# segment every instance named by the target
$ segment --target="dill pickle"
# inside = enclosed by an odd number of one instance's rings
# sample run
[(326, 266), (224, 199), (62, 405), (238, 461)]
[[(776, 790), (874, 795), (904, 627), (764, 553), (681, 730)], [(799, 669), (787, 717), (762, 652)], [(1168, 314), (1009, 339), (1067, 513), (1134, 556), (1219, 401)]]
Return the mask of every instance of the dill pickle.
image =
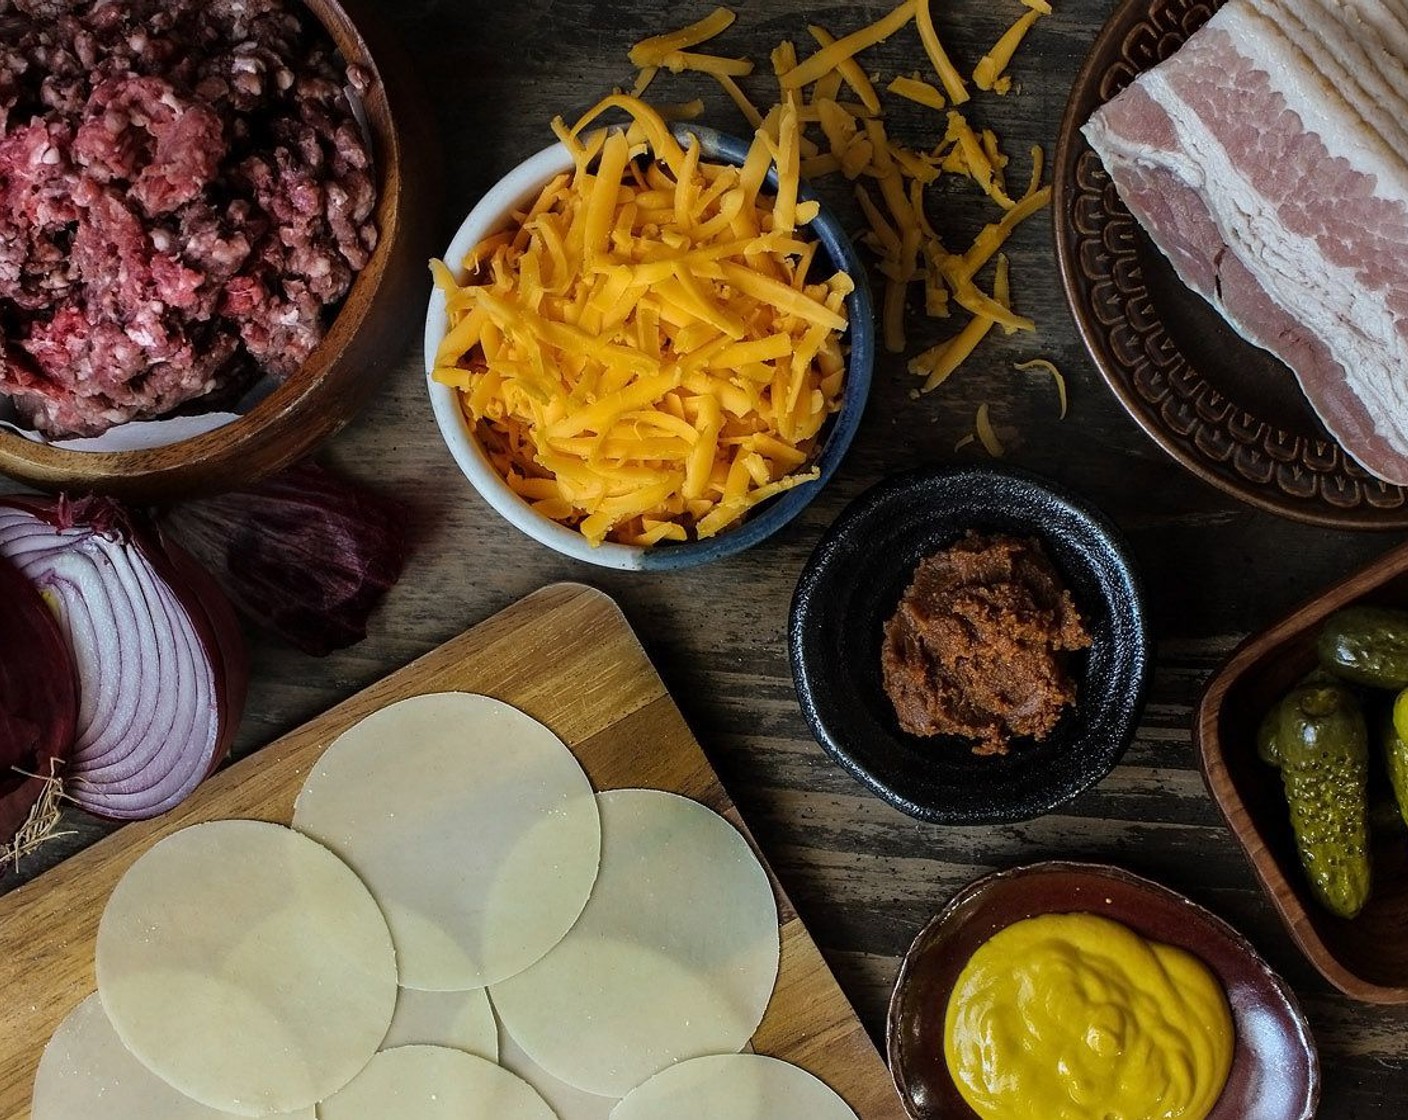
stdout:
[[(1281, 762), (1279, 745), (1277, 739), (1277, 723), (1280, 717), (1281, 707), (1286, 704), (1295, 691), (1282, 698), (1269, 708), (1258, 727), (1256, 735), (1257, 752), (1260, 759), (1269, 765), (1279, 767)], [(1300, 679), (1296, 686), (1297, 691), (1313, 685), (1336, 685), (1339, 681), (1334, 675), (1317, 666)]]
[(1257, 752), (1260, 759), (1269, 765), (1280, 767), (1281, 761), (1278, 734), (1278, 725), (1282, 707), (1289, 700), (1289, 696), (1279, 701), (1268, 710), (1258, 727), (1256, 737)]
[(1333, 913), (1347, 919), (1358, 914), (1367, 900), (1370, 888), (1367, 781), (1368, 745), (1364, 716), (1352, 692), (1341, 686), (1311, 686), (1294, 690), (1277, 707), (1275, 740), (1279, 753), (1281, 774), (1300, 860), (1316, 898)]
[(1408, 687), (1408, 612), (1371, 606), (1354, 606), (1337, 611), (1325, 621), (1315, 647), (1322, 666), (1344, 680), (1370, 687), (1398, 690)]
[(1408, 688), (1396, 697), (1384, 736), (1384, 746), (1386, 767), (1396, 802), (1404, 821), (1408, 824), (1408, 736), (1403, 733), (1408, 730)]

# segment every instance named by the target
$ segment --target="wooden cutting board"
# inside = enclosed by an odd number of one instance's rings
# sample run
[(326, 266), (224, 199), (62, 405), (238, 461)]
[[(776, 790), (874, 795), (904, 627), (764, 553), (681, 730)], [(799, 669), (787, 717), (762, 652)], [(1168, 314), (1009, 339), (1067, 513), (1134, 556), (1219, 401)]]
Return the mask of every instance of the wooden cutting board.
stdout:
[[(477, 691), (509, 702), (550, 726), (573, 750), (597, 789), (645, 787), (672, 791), (696, 799), (724, 815), (747, 834), (739, 815), (621, 612), (609, 597), (581, 584), (555, 584), (533, 594), (219, 774), (176, 809), (156, 821), (129, 825), (0, 900), (0, 1120), (28, 1118), (33, 1077), (43, 1046), (64, 1016), (95, 988), (93, 957), (98, 918), (121, 873), (158, 840), (188, 825), (215, 819), (246, 818), (288, 824), (305, 775), (336, 735), (372, 711), (409, 696), (443, 690)], [(905, 1113), (892, 1087), (886, 1067), (774, 876), (782, 950), (777, 989), (752, 1043), (755, 1051), (793, 1062), (820, 1077), (848, 1101), (862, 1120), (904, 1120)]]

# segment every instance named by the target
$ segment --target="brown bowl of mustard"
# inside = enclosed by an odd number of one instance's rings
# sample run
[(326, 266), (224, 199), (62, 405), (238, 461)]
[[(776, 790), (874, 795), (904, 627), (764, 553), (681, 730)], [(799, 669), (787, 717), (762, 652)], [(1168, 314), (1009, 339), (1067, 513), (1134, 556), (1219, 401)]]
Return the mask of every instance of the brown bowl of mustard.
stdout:
[(1311, 1120), (1320, 1096), (1319, 1062), (1309, 1029), (1291, 990), (1242, 936), (1215, 915), (1168, 888), (1110, 865), (1049, 861), (991, 874), (968, 885), (923, 929), (905, 956), (891, 1000), (887, 1030), (889, 1063), (899, 1096), (913, 1120), (1083, 1120), (1104, 1115), (1165, 1116), (1185, 1120)]

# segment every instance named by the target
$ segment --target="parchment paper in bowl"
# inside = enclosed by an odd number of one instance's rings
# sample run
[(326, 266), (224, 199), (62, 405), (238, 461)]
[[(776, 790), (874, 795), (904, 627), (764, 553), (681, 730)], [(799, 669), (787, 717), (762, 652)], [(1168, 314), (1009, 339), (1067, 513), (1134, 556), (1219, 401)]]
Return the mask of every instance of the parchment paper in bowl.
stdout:
[(245, 394), (232, 410), (217, 411), (144, 421), (129, 421), (118, 424), (99, 436), (55, 439), (26, 426), (20, 421), (9, 398), (0, 393), (0, 428), (28, 440), (69, 451), (98, 453), (146, 450), (168, 446), (213, 431), (241, 417), (277, 387), (279, 381), (267, 375)]

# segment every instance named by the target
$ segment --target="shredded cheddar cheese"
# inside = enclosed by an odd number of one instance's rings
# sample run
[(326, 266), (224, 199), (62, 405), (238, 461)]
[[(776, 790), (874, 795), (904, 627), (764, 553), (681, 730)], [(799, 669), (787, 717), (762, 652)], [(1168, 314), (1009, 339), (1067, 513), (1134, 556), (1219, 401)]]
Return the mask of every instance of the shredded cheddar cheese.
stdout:
[(974, 81), (980, 90), (990, 90), (1009, 65), (1015, 52), (1034, 23), (1045, 13), (1034, 5), (1017, 19), (987, 54), (980, 61), (974, 71)]
[(1059, 408), (1058, 419), (1064, 419), (1067, 413), (1068, 400), (1066, 379), (1053, 362), (1045, 359), (1034, 359), (1024, 362), (1014, 363), (1014, 368), (1019, 371), (1035, 371), (1047, 373), (1053, 380), (1057, 389)]
[(906, 0), (885, 17), (824, 47), (779, 77), (784, 89), (800, 89), (816, 81), (858, 53), (888, 38), (914, 19), (917, 0)]
[[(853, 91), (866, 109), (875, 114), (880, 113), (880, 102), (872, 83), (853, 56), (848, 56), (838, 61), (833, 70)], [(822, 48), (831, 48), (836, 42), (835, 38), (821, 26), (809, 25), (807, 30)]]
[[(573, 152), (575, 170), (552, 181), (516, 215), (511, 229), (487, 238), (467, 254), (463, 283), (441, 262), (432, 263), (435, 284), (446, 294), (450, 327), (432, 376), (459, 391), (463, 411), (499, 473), (531, 508), (580, 530), (593, 545), (609, 540), (641, 545), (713, 536), (769, 498), (818, 477), (806, 466), (823, 426), (839, 406), (845, 377), (841, 333), (847, 328), (844, 299), (854, 287), (845, 273), (812, 277), (816, 242), (798, 235), (817, 212), (816, 204), (799, 198), (802, 145), (796, 104), (786, 104), (763, 121), (742, 168), (704, 161), (696, 143), (681, 148), (656, 110), (619, 93), (605, 99), (570, 128), (560, 121), (554, 128)], [(632, 118), (630, 128), (586, 131), (607, 108), (623, 109)], [(682, 37), (664, 35), (642, 60), (667, 59)], [(769, 166), (777, 166), (779, 186), (773, 198), (761, 193)]]
[(717, 36), (730, 27), (736, 19), (735, 14), (721, 6), (699, 21), (676, 31), (652, 37), (637, 43), (629, 52), (631, 63), (642, 68), (657, 67), (663, 64), (665, 57), (675, 52), (699, 45)]
[(684, 51), (673, 51), (664, 55), (658, 65), (675, 73), (689, 70), (720, 76), (738, 77), (750, 75), (753, 70), (753, 63), (746, 59), (736, 59)]
[(1016, 204), (1006, 193), (1001, 171), (1004, 159), (996, 149), (996, 136), (988, 131), (982, 136), (976, 134), (962, 113), (957, 110), (949, 110), (947, 116), (948, 125), (945, 140), (953, 145), (949, 158), (955, 162), (954, 170), (960, 170), (974, 180), (993, 200), (1006, 209), (1013, 209)]
[(914, 76), (897, 76), (886, 87), (888, 91), (922, 105), (938, 110), (943, 110), (947, 104), (944, 93), (932, 85)]
[[(767, 155), (801, 179), (841, 173), (849, 180), (866, 225), (859, 239), (877, 256), (879, 323), (882, 344), (891, 352), (906, 351), (911, 287), (918, 283), (923, 296), (913, 301), (930, 318), (961, 318), (950, 337), (912, 357), (907, 367), (923, 381), (913, 395), (928, 393), (948, 379), (996, 327), (1006, 334), (1035, 329), (1034, 321), (1013, 308), (1010, 268), (1001, 251), (1018, 225), (1050, 204), (1051, 189), (1042, 186), (1043, 152), (1033, 147), (1030, 179), (1022, 193), (1009, 187), (1009, 159), (993, 131), (968, 122), (969, 85), (938, 38), (930, 0), (904, 0), (876, 21), (836, 37), (816, 24), (807, 27), (818, 49), (800, 61), (794, 44), (785, 40), (770, 53), (771, 69), (777, 80), (777, 105), (760, 115), (727, 74), (713, 74), (748, 118), (761, 117), (761, 130), (772, 138)], [(897, 143), (887, 134), (884, 106), (858, 56), (901, 30), (911, 21), (937, 76), (937, 84), (915, 73), (893, 77), (883, 90), (942, 114), (942, 137), (932, 151)], [(985, 226), (965, 249), (949, 251), (926, 213), (926, 188), (947, 176), (967, 177), (1004, 212)], [(1051, 0), (1022, 0), (1025, 9), (974, 68), (971, 80), (978, 90), (1002, 95), (1013, 87), (1007, 70), (1033, 23), (1051, 11)], [(634, 64), (666, 66), (671, 54), (691, 49), (729, 25), (717, 12), (711, 19), (641, 43), (631, 51)], [(777, 200), (775, 228), (787, 228), (792, 205), (785, 188)], [(779, 128), (784, 114), (795, 115), (797, 140), (783, 144)], [(1000, 455), (1000, 442), (979, 432), (972, 437)], [(979, 279), (996, 257), (990, 283)], [(807, 129), (820, 131), (820, 143), (808, 140)], [(1054, 373), (1064, 400), (1064, 382)], [(755, 180), (767, 166), (757, 164)]]
[(797, 59), (795, 45), (790, 41), (784, 40), (771, 52), (770, 59), (775, 75), (780, 78), (797, 65)]
[(915, 17), (922, 43), (949, 98), (956, 106), (969, 100), (966, 82), (951, 61), (937, 34), (930, 7), (930, 0), (919, 0), (916, 8)]
[(978, 440), (990, 456), (994, 458), (1001, 458), (1005, 453), (1005, 448), (996, 433), (991, 422), (989, 412), (989, 405), (985, 402), (979, 405), (975, 420), (975, 429)]
[[(975, 348), (987, 335), (998, 320), (988, 314), (979, 313), (954, 337), (925, 351), (910, 361), (908, 369), (911, 373), (926, 378), (919, 392), (926, 393), (938, 387), (970, 356)], [(994, 286), (994, 301), (1003, 309), (1007, 308), (1009, 287), (1008, 266), (1006, 256), (999, 256)]]
[(719, 72), (713, 75), (755, 131), (763, 126), (763, 117), (760, 112), (736, 83), (731, 76)]

